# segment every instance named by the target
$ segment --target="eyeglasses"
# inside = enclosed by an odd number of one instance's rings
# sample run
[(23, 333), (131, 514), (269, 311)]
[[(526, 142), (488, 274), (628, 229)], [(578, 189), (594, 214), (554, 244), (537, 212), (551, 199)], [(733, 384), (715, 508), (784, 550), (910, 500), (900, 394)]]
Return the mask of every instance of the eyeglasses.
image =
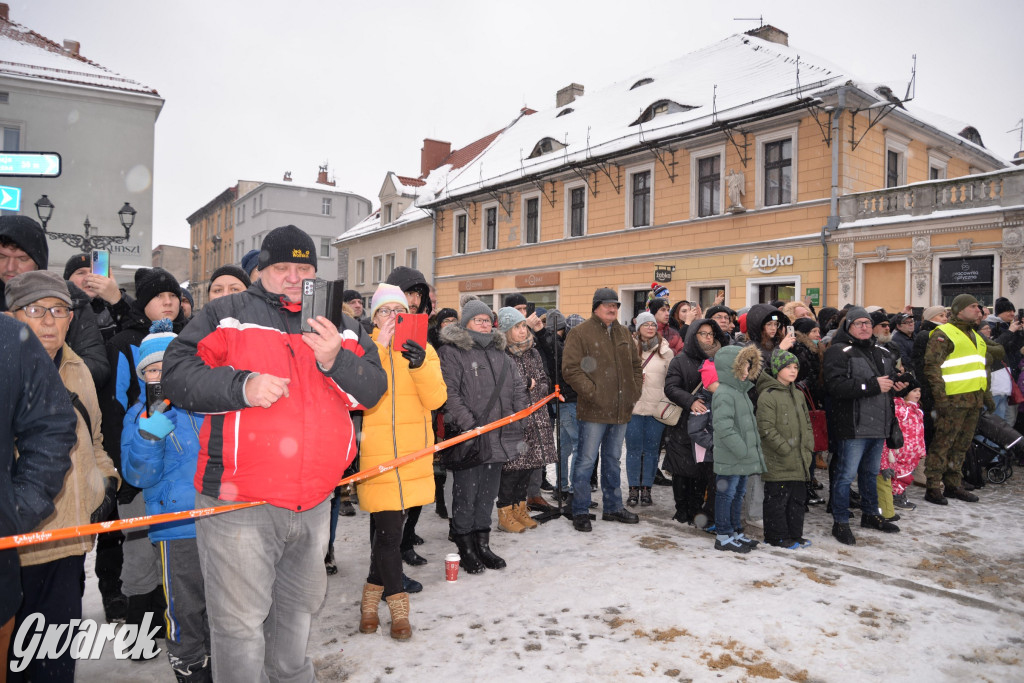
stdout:
[(475, 317), (470, 320), (471, 323), (478, 325), (491, 325), (494, 323), (490, 317)]
[(398, 314), (403, 314), (408, 311), (404, 308), (396, 308), (392, 309), (380, 308), (375, 313), (381, 315), (386, 318)]
[(162, 368), (148, 368), (143, 371), (143, 375), (147, 377), (156, 377), (162, 374)]
[(708, 332), (698, 332), (697, 331), (696, 336), (704, 338), (713, 338), (714, 334), (710, 331), (706, 331)]
[(38, 305), (30, 305), (21, 308), (20, 310), (24, 311), (27, 317), (36, 319), (43, 318), (48, 310), (54, 319), (69, 318), (71, 310), (68, 306), (62, 306), (46, 307)]
[(889, 329), (890, 327), (889, 323), (879, 323), (878, 327), (879, 326), (885, 329)]
[(863, 321), (858, 321), (850, 323), (850, 327), (872, 327), (871, 320), (865, 320)]

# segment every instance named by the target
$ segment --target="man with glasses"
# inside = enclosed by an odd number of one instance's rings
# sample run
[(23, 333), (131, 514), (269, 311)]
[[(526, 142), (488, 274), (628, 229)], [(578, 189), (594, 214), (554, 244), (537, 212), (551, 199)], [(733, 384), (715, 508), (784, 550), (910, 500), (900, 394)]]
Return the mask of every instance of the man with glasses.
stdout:
[(866, 310), (855, 306), (849, 310), (842, 327), (838, 330), (824, 357), (825, 386), (833, 399), (834, 428), (840, 442), (837, 480), (832, 484), (831, 504), (834, 523), (831, 534), (841, 543), (854, 546), (856, 541), (850, 527), (850, 486), (856, 477), (861, 500), (861, 527), (874, 529), (889, 533), (899, 532), (900, 528), (879, 515), (876, 481), (883, 447), (896, 418), (892, 392), (904, 388), (906, 383), (894, 382), (895, 360), (888, 350), (877, 344), (872, 332), (874, 322)]
[(912, 371), (913, 365), (912, 359), (913, 355), (914, 336), (916, 324), (912, 313), (912, 309), (908, 306), (905, 310), (890, 317), (890, 326), (893, 331), (891, 341), (899, 351), (903, 367), (907, 371)]
[(724, 305), (719, 304), (711, 307), (705, 312), (705, 317), (715, 321), (718, 325), (721, 331), (728, 335), (731, 341), (734, 329), (734, 325), (733, 321), (736, 315), (735, 311)]
[(603, 497), (603, 520), (634, 524), (640, 520), (637, 515), (625, 509), (620, 492), (620, 462), (626, 427), (631, 418), (633, 407), (641, 395), (643, 378), (640, 358), (628, 329), (618, 322), (620, 302), (612, 288), (598, 288), (593, 296), (591, 317), (568, 334), (565, 345), (562, 366), (563, 377), (578, 394), (577, 410), (580, 438), (579, 449), (572, 479), (574, 492), (572, 502), (573, 526), (577, 531), (590, 532), (590, 477), (600, 456), (601, 485)]

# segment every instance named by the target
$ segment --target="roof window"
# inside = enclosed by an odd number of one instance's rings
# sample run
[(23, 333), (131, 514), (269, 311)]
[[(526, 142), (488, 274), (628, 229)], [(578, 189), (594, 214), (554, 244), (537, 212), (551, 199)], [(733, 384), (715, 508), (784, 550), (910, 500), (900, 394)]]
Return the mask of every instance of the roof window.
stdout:
[(531, 159), (561, 149), (565, 148), (565, 145), (550, 137), (545, 137), (538, 142), (533, 149), (533, 150), (527, 158)]
[(652, 83), (654, 79), (649, 77), (641, 79), (637, 81), (631, 86), (630, 90), (632, 90), (645, 85)]
[(561, 111), (556, 115), (556, 118), (559, 117), (566, 115), (573, 112), (575, 110), (569, 106)]
[(697, 107), (689, 105), (682, 105), (670, 100), (659, 100), (651, 105), (641, 114), (639, 118), (630, 125), (636, 125), (647, 122), (658, 116), (666, 114), (687, 112)]

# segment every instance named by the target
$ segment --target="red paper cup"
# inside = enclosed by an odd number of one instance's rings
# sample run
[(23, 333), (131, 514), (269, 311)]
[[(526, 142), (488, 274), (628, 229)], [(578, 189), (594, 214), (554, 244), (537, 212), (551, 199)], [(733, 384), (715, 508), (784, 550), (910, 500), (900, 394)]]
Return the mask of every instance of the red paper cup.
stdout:
[(445, 556), (445, 568), (446, 580), (449, 582), (456, 582), (457, 580), (459, 567), (460, 557), (457, 553), (452, 553)]

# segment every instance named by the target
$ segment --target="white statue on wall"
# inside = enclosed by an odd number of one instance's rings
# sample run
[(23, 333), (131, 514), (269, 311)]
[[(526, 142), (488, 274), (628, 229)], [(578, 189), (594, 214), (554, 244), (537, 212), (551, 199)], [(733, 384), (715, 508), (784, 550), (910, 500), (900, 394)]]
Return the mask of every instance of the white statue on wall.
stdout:
[(729, 202), (728, 211), (734, 213), (744, 212), (746, 210), (741, 201), (741, 197), (745, 195), (745, 176), (743, 172), (738, 172), (731, 168), (726, 178), (727, 197)]

